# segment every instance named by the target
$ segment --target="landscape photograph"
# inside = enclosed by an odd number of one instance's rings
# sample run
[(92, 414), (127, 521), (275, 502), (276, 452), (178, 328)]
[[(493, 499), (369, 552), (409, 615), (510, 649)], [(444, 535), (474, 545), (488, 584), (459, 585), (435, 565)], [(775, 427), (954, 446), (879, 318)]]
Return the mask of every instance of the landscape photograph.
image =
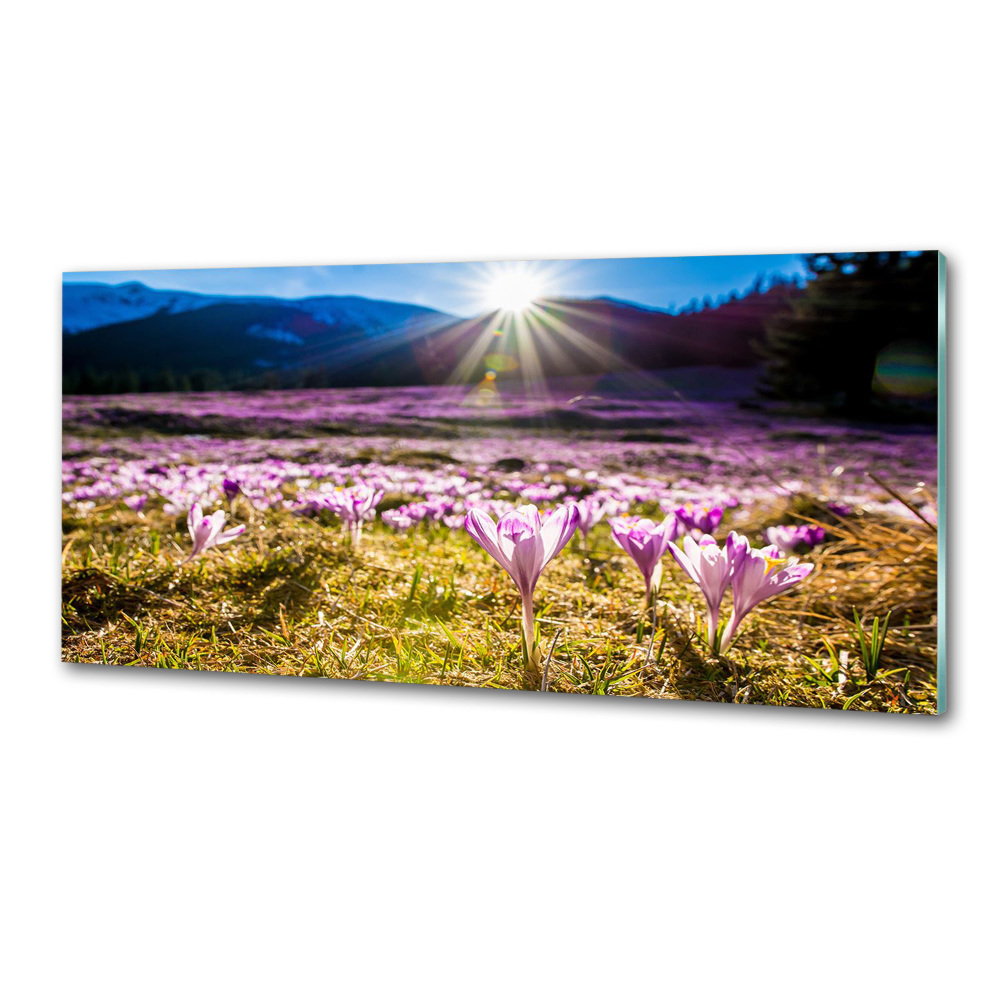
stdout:
[(944, 710), (939, 565), (944, 259), (932, 250), (757, 255), (74, 272), (62, 275), (62, 658), (72, 663), (877, 712), (934, 714)]

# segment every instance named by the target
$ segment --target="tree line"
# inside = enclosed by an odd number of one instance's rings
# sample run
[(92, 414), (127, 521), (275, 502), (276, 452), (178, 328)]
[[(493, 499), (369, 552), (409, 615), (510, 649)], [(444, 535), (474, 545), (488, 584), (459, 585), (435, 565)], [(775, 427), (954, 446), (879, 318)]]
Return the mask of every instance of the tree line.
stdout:
[[(766, 323), (766, 336), (759, 349), (766, 368), (758, 391), (764, 398), (808, 404), (823, 411), (859, 417), (887, 415), (932, 415), (936, 396), (939, 257), (934, 251), (813, 254), (804, 258), (812, 276), (801, 295), (796, 296)], [(880, 378), (880, 364), (886, 377)]]

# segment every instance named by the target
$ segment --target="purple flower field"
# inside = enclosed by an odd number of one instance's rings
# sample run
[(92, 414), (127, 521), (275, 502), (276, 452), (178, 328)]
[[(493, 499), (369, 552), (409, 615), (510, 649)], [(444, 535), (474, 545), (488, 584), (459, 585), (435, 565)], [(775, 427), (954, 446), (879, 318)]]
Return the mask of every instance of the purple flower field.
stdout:
[[(148, 491), (185, 506), (212, 488), (212, 478), (232, 470), (260, 504), (288, 505), (281, 487), (314, 479), (310, 486), (343, 485), (357, 478), (416, 496), (477, 494), (477, 477), (536, 501), (564, 495), (551, 485), (553, 474), (578, 480), (581, 489), (601, 488), (617, 499), (696, 500), (739, 495), (744, 503), (807, 491), (853, 506), (910, 513), (868, 478), (869, 470), (903, 491), (924, 483), (932, 496), (936, 491), (936, 436), (932, 433), (825, 425), (812, 421), (780, 421), (729, 403), (687, 403), (637, 398), (575, 397), (574, 402), (520, 397), (482, 408), (469, 401), (469, 391), (416, 387), (386, 390), (326, 390), (264, 393), (178, 394), (67, 398), (64, 407), (67, 502), (94, 499), (82, 494), (92, 485), (105, 497)], [(133, 431), (95, 443), (93, 434)], [(145, 458), (155, 458), (168, 472), (154, 470)], [(399, 461), (381, 462), (373, 456), (401, 456)], [(170, 436), (141, 434), (144, 427)]]
[[(688, 402), (640, 393), (610, 396), (573, 385), (543, 397), (507, 396), (465, 387), (67, 397), (64, 402), (65, 658), (73, 660), (510, 687), (536, 686), (546, 657), (546, 690), (932, 712), (935, 664), (932, 548), (936, 555), (936, 438), (931, 430), (817, 422), (719, 402)], [(806, 552), (816, 570), (759, 609), (726, 653), (705, 629), (706, 609), (680, 558), (659, 559), (652, 621), (645, 614), (642, 575), (611, 534), (608, 519), (674, 517), (677, 534), (724, 540), (730, 531), (792, 563)], [(591, 518), (540, 578), (534, 600), (537, 629), (531, 684), (526, 684), (513, 583), (464, 531), (470, 510), (503, 521), (528, 504), (546, 512), (579, 505)], [(892, 614), (880, 671), (863, 671), (866, 627)], [(229, 541), (191, 562), (187, 519), (197, 503), (207, 524), (190, 535)]]

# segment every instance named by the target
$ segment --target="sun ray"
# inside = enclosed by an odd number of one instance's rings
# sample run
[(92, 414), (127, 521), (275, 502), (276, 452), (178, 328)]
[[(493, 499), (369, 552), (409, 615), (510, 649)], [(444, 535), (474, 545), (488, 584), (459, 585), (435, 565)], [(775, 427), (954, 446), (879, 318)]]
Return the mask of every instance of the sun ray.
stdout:
[[(557, 336), (561, 336), (580, 352), (586, 355), (598, 365), (603, 372), (627, 372), (636, 380), (641, 382), (651, 389), (669, 387), (662, 379), (652, 375), (626, 360), (611, 349), (599, 344), (544, 307), (544, 302), (536, 311), (539, 320)], [(581, 310), (576, 310), (580, 316), (588, 316)]]
[(526, 320), (526, 315), (522, 312), (514, 315), (513, 319), (515, 338), (522, 375), (523, 383), (526, 390), (545, 397), (549, 395), (543, 370), (534, 339), (531, 335)]
[(460, 384), (476, 381), (482, 376), (483, 372), (476, 372), (476, 367), (481, 367), (493, 341), (493, 331), (501, 319), (501, 313), (497, 310), (484, 322), (482, 316), (467, 320), (455, 328), (453, 340), (457, 340), (483, 322), (483, 329), (460, 359), (446, 381), (450, 384)]
[[(451, 325), (437, 337), (444, 355), (461, 351), (446, 380), (447, 384), (478, 384), (496, 399), (502, 386), (520, 383), (525, 393), (552, 398), (545, 371), (578, 372), (582, 375), (597, 375), (615, 372), (628, 373), (629, 379), (653, 391), (675, 392), (663, 379), (653, 376), (622, 358), (610, 347), (611, 331), (597, 339), (573, 326), (573, 319), (588, 320), (588, 329), (595, 321), (594, 311), (556, 296), (552, 262), (511, 261), (484, 263), (476, 268), (467, 285), (481, 307), (478, 316)], [(618, 321), (618, 330), (632, 325), (627, 318)]]

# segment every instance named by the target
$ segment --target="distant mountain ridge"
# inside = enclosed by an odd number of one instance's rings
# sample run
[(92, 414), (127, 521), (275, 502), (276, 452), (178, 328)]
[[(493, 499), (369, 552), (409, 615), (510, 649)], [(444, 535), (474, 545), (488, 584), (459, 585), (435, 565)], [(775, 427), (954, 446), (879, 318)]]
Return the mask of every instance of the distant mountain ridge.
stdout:
[(201, 293), (155, 289), (134, 281), (115, 285), (96, 283), (65, 282), (63, 286), (63, 332), (72, 334), (161, 314), (177, 314), (220, 304), (241, 304), (269, 307), (279, 306), (298, 310), (330, 324), (352, 323), (385, 326), (395, 325), (417, 315), (454, 316), (412, 304), (370, 299), (359, 296), (313, 296), (296, 299), (262, 296), (213, 295)]
[(793, 284), (756, 285), (742, 297), (675, 314), (607, 297), (587, 299), (554, 298), (539, 300), (528, 322), (491, 314), (465, 319), (412, 304), (368, 299), (358, 296), (314, 296), (296, 300), (257, 296), (223, 296), (153, 289), (134, 281), (122, 285), (64, 284), (63, 390), (68, 393), (120, 392), (177, 389), (335, 387), (475, 382), (482, 379), (535, 381), (555, 377), (699, 366), (751, 367), (760, 361), (754, 344), (764, 337), (764, 324), (799, 291)]
[(114, 285), (95, 283), (63, 283), (63, 332), (73, 334), (87, 330), (146, 317), (160, 312), (177, 313), (204, 307), (218, 301), (218, 297), (188, 292), (151, 289), (138, 281)]

